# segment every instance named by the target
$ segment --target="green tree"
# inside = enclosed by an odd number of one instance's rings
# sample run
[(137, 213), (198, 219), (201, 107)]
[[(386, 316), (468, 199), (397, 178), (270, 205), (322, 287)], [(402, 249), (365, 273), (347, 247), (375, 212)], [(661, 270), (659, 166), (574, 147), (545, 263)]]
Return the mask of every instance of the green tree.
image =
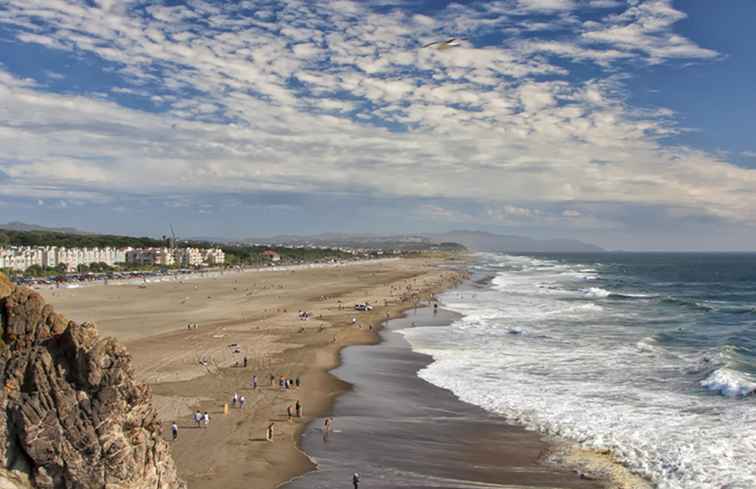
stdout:
[(90, 271), (90, 269), (88, 265), (84, 264), (79, 264), (77, 267), (77, 271), (80, 273), (86, 273)]
[(54, 268), (55, 271), (59, 274), (64, 274), (66, 273), (68, 269), (68, 265), (65, 263), (58, 263)]
[(44, 272), (43, 268), (39, 265), (34, 264), (36, 265), (32, 265), (25, 270), (25, 274), (29, 276), (35, 276), (33, 277), (41, 276)]

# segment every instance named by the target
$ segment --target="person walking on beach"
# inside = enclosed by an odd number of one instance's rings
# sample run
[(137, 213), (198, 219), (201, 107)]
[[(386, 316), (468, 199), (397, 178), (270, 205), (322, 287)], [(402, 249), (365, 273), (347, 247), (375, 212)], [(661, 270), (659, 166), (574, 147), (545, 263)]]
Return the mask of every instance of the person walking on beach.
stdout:
[(271, 442), (273, 441), (274, 433), (274, 423), (270, 423), (270, 424), (267, 429), (266, 433), (266, 437), (267, 441)]
[(245, 356), (244, 355), (243, 362), (243, 367), (246, 368), (247, 368), (248, 362), (248, 358)]
[(255, 390), (257, 389), (257, 377), (258, 376), (254, 375), (252, 377), (252, 389)]
[(354, 473), (352, 480), (353, 485), (354, 489), (359, 489), (360, 478), (359, 473)]
[(327, 417), (324, 421), (323, 438), (324, 442), (328, 441), (329, 434), (332, 428), (332, 425), (333, 421), (331, 417)]
[(174, 441), (177, 439), (178, 433), (178, 427), (175, 421), (173, 421), (171, 425), (172, 440)]
[(203, 418), (202, 414), (198, 409), (194, 414), (194, 421), (196, 425), (198, 428), (201, 427), (202, 420)]
[(292, 407), (293, 406), (289, 405), (287, 407), (287, 414), (288, 422), (291, 423), (292, 423)]
[(272, 374), (270, 374), (270, 386), (273, 387), (275, 386), (275, 376)]
[(232, 407), (236, 407), (237, 403), (239, 399), (239, 396), (237, 392), (235, 392), (232, 399)]
[(246, 400), (245, 396), (241, 395), (239, 401), (239, 408), (243, 410)]
[(300, 377), (297, 377), (295, 380), (295, 385), (297, 388), (300, 387), (301, 383), (300, 382)]
[(202, 418), (203, 423), (206, 429), (209, 425), (210, 419), (209, 415), (207, 411), (205, 411)]
[(299, 400), (297, 400), (295, 406), (295, 408), (296, 416), (301, 418), (302, 416), (302, 405)]

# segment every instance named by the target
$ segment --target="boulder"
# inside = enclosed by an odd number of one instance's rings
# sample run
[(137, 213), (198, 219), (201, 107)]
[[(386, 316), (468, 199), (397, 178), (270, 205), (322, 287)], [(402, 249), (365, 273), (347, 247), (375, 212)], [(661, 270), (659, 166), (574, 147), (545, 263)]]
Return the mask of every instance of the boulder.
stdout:
[(178, 477), (167, 443), (162, 437), (156, 411), (151, 404), (151, 393), (148, 387), (135, 381), (130, 357), (124, 346), (111, 338), (99, 338), (95, 324), (69, 322), (47, 305), (39, 294), (27, 288), (15, 287), (0, 274), (0, 316), (4, 345), (0, 345), (0, 434), (0, 488), (78, 489), (101, 488), (136, 489), (184, 489), (185, 485)]

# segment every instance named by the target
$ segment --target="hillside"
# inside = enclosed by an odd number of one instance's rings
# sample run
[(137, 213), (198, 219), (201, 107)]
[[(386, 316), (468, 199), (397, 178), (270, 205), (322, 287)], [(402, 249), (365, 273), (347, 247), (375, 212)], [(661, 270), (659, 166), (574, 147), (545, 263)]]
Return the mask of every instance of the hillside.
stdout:
[(472, 250), (483, 251), (517, 252), (528, 253), (591, 252), (601, 252), (605, 250), (595, 245), (572, 239), (561, 239), (539, 240), (521, 236), (511, 235), (500, 235), (486, 232), (474, 231), (453, 231), (446, 233), (425, 235), (435, 241), (448, 241), (460, 243)]

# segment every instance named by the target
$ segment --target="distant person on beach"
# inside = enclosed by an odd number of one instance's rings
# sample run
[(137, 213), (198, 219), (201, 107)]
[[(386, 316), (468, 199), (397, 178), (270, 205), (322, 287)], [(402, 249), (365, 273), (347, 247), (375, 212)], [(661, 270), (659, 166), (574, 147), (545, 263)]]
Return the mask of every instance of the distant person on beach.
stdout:
[(300, 377), (297, 377), (295, 380), (295, 385), (296, 387), (300, 387), (301, 383), (300, 382)]
[(292, 411), (292, 407), (293, 406), (289, 405), (287, 407), (287, 414), (288, 422), (291, 423), (293, 414)]
[(197, 410), (194, 415), (194, 421), (198, 428), (201, 427), (201, 422), (202, 424), (203, 417), (202, 413), (198, 410)]
[(244, 408), (244, 407), (246, 400), (245, 396), (241, 395), (239, 401), (239, 407), (240, 409)]
[(295, 410), (297, 418), (298, 417), (302, 417), (302, 405), (299, 400), (297, 400), (295, 406)]
[(272, 388), (275, 384), (275, 376), (272, 374), (270, 374), (270, 384)]
[(248, 358), (245, 356), (243, 359), (243, 367), (246, 368), (247, 368), (248, 362)]
[(239, 399), (239, 396), (237, 392), (235, 392), (232, 399), (232, 407), (236, 407), (237, 403)]
[(206, 429), (209, 425), (210, 419), (209, 415), (207, 411), (205, 411), (202, 418), (203, 423)]
[(332, 428), (333, 420), (331, 417), (327, 417), (328, 418), (325, 418), (324, 423), (323, 436), (324, 442), (328, 442), (329, 433), (331, 432)]
[(359, 473), (354, 473), (352, 480), (353, 485), (354, 489), (359, 489), (360, 478)]
[(254, 375), (252, 377), (252, 386), (253, 390), (256, 390), (257, 388), (257, 377), (258, 376)]
[(274, 423), (271, 423), (268, 427), (266, 433), (266, 439), (271, 442), (273, 441), (274, 431)]
[(173, 421), (171, 425), (172, 440), (174, 441), (177, 439), (178, 433), (178, 427), (175, 421)]

